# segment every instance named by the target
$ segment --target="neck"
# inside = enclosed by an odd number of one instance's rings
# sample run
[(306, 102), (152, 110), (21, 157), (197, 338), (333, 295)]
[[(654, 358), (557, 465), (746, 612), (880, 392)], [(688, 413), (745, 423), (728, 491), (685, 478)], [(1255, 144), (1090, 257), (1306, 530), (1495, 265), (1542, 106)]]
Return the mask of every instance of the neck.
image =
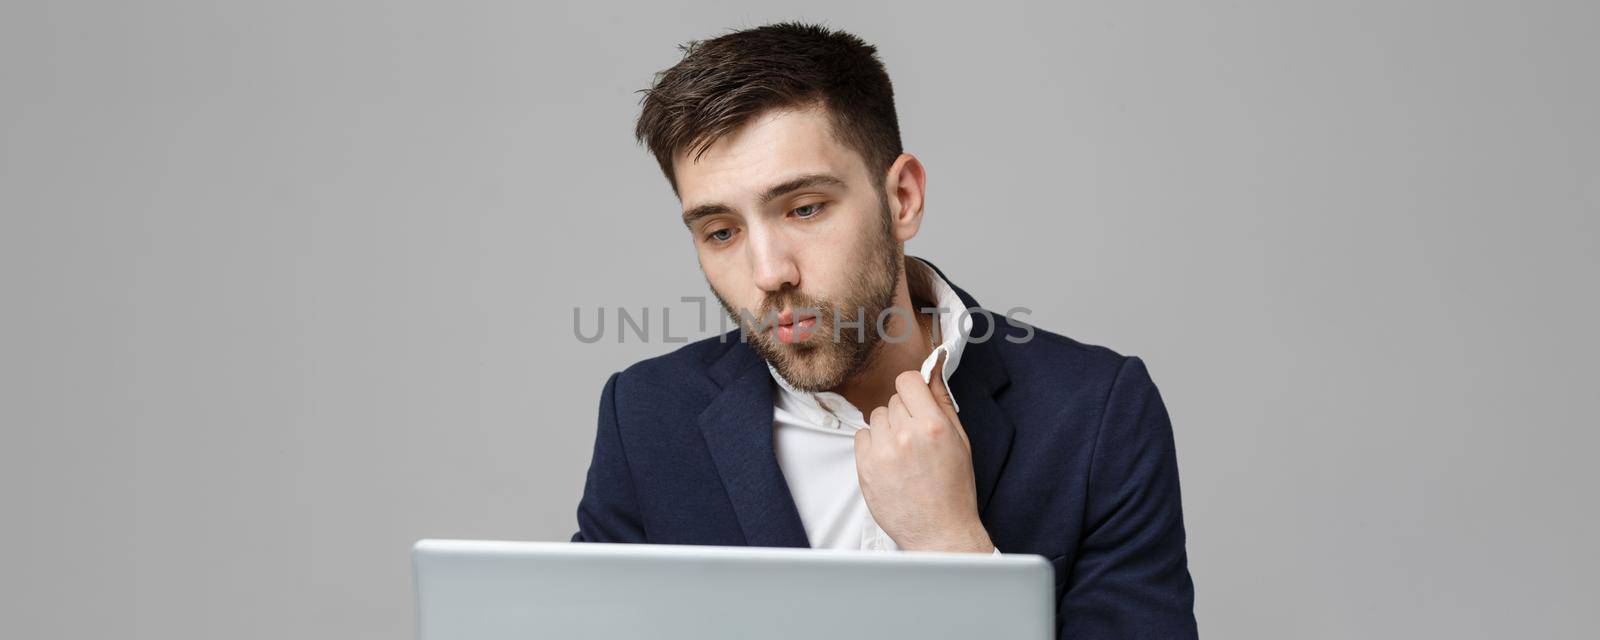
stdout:
[[(929, 269), (919, 261), (907, 257), (896, 287), (893, 306), (896, 310), (888, 312), (882, 337), (877, 348), (864, 369), (832, 391), (841, 395), (866, 415), (876, 407), (885, 406), (896, 392), (894, 381), (901, 372), (918, 370), (931, 352), (930, 338), (933, 334), (932, 316), (918, 311), (919, 307), (930, 307), (935, 305), (926, 286), (909, 286), (907, 272)], [(923, 285), (932, 274), (914, 272), (910, 277), (911, 282)], [(913, 300), (912, 289), (916, 289), (917, 299)], [(875, 331), (877, 327), (873, 326), (866, 330)]]

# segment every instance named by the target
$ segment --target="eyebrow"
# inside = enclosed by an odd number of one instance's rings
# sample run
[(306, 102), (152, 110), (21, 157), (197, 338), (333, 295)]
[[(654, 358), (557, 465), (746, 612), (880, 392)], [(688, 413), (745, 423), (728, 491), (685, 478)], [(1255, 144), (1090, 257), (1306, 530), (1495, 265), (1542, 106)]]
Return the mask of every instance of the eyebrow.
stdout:
[[(766, 189), (757, 201), (763, 206), (788, 193), (802, 189), (825, 186), (841, 188), (845, 186), (845, 182), (834, 175), (823, 173), (802, 175), (774, 185)], [(721, 203), (709, 203), (694, 207), (682, 213), (685, 226), (692, 226), (696, 220), (712, 215), (732, 212), (733, 208)]]

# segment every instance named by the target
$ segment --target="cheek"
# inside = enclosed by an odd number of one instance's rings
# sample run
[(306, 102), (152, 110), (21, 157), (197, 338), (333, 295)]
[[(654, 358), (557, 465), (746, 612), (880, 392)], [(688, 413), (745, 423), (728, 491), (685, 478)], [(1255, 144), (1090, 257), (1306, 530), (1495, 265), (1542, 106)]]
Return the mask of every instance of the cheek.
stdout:
[(705, 243), (696, 242), (694, 246), (696, 251), (699, 265), (706, 278), (722, 288), (732, 277), (736, 276), (742, 252), (736, 249), (721, 248)]
[(802, 280), (810, 284), (808, 288), (812, 294), (832, 300), (843, 300), (847, 294), (853, 293), (852, 286), (862, 271), (878, 264), (882, 232), (872, 225), (879, 224), (876, 219), (866, 220), (855, 218), (847, 220), (841, 216), (833, 219), (813, 238), (797, 251), (802, 267)]
[(737, 308), (743, 307), (752, 308), (760, 302), (760, 298), (751, 299), (751, 292), (754, 288), (752, 276), (746, 269), (741, 258), (736, 255), (738, 251), (702, 251), (699, 256), (700, 267), (707, 281), (724, 302)]

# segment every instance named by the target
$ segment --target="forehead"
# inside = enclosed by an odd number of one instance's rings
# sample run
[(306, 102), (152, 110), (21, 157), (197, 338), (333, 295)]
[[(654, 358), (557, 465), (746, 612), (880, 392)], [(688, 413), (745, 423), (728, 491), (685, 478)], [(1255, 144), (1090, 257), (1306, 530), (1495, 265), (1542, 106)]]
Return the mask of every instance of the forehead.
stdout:
[(714, 202), (731, 204), (749, 201), (770, 185), (804, 174), (833, 174), (853, 183), (866, 178), (865, 166), (858, 154), (838, 141), (833, 134), (827, 112), (819, 108), (769, 110), (716, 141), (697, 158), (686, 151), (675, 156), (674, 169), (680, 197), (685, 209)]

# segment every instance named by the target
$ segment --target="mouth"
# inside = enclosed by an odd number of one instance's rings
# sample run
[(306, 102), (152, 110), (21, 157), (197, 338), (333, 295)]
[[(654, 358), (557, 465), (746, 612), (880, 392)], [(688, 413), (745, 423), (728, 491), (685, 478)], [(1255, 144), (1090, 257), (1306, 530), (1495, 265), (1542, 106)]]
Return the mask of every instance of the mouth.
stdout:
[(774, 329), (776, 336), (781, 343), (789, 344), (804, 341), (814, 333), (816, 326), (816, 319), (815, 314), (808, 312), (797, 312), (786, 310), (778, 316)]

